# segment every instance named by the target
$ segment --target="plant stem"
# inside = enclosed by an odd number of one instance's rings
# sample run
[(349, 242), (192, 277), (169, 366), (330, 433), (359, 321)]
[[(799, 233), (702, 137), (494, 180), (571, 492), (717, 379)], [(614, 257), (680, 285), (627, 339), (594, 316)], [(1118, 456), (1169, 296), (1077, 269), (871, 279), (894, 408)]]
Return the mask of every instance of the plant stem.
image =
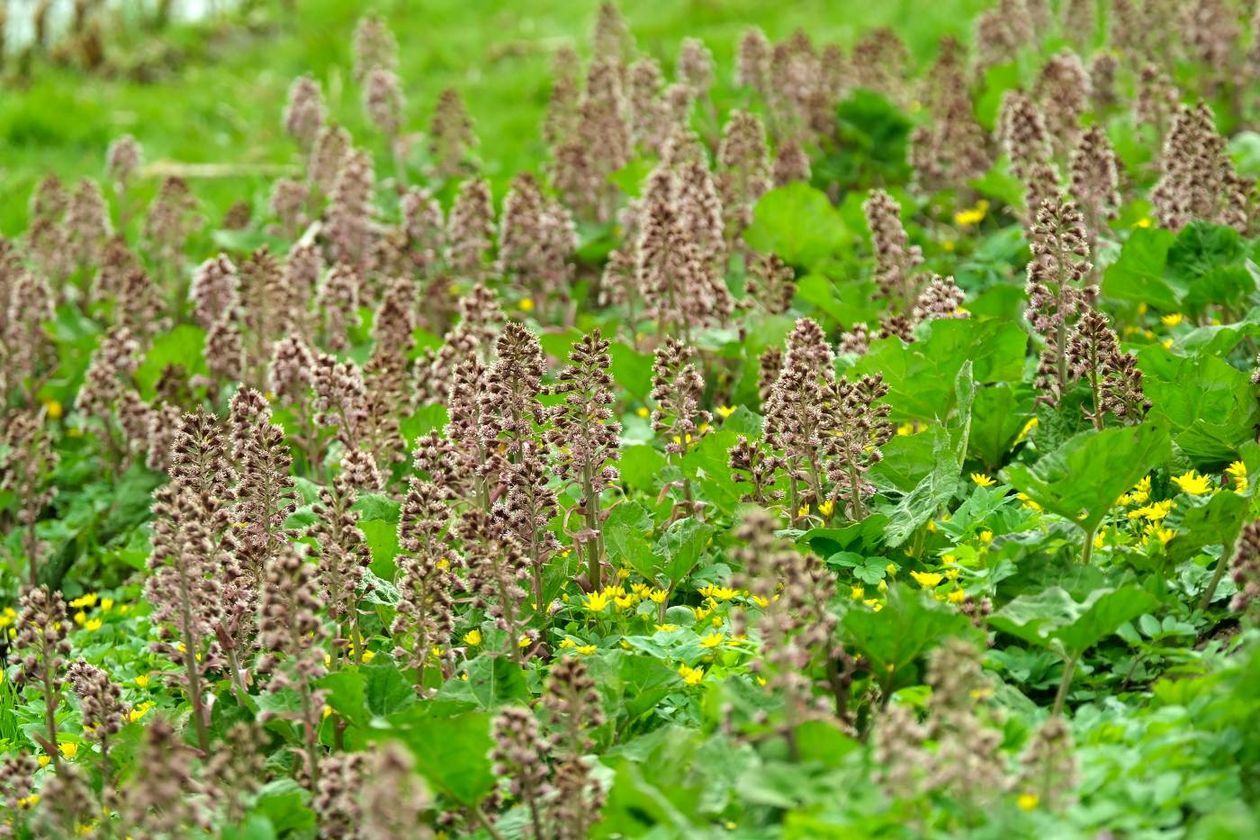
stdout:
[(1078, 657), (1071, 657), (1066, 660), (1063, 675), (1057, 691), (1052, 712), (1052, 716), (1057, 717), (1061, 715), (1066, 698), (1067, 693), (1070, 686)]
[(1221, 581), (1231, 564), (1230, 560), (1234, 550), (1232, 546), (1223, 546), (1222, 554), (1218, 561), (1217, 567), (1200, 600), (1198, 607), (1201, 611), (1207, 610)]

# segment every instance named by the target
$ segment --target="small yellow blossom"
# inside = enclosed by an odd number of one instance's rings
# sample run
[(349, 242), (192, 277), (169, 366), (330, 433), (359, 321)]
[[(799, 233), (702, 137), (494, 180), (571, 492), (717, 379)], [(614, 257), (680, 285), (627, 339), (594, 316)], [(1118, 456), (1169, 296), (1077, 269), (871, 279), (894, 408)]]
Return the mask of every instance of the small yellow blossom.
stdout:
[(964, 590), (958, 589), (960, 590), (955, 590), (949, 593), (947, 597), (948, 601), (953, 604), (962, 604), (966, 599), (966, 594)]
[(994, 536), (991, 530), (982, 530), (979, 535), (979, 539), (982, 544), (987, 546), (992, 543)]
[(100, 602), (100, 607), (102, 611), (108, 611), (112, 609), (114, 605), (115, 601), (111, 598), (103, 598)]
[(78, 743), (74, 742), (63, 742), (58, 745), (59, 752), (67, 759), (74, 759), (77, 755), (79, 747)]
[(1095, 535), (1093, 539), (1093, 548), (1100, 549), (1104, 547), (1106, 542), (1106, 529), (1100, 529)]
[(683, 664), (678, 668), (678, 673), (686, 685), (696, 686), (702, 683), (705, 671), (701, 668), (694, 668)]
[(478, 629), (472, 629), (463, 635), (463, 640), (468, 646), (473, 647), (479, 646), (483, 642), (482, 632)]
[(649, 417), (650, 413), (649, 409), (645, 406), (641, 406), (636, 409), (636, 414), (641, 418), (645, 418)]
[(716, 412), (720, 417), (724, 419), (730, 416), (736, 410), (735, 407), (729, 406), (717, 406)]
[(940, 584), (944, 578), (943, 574), (924, 572), (911, 572), (911, 577), (922, 587), (927, 588), (931, 588)]
[(663, 589), (653, 588), (648, 593), (648, 597), (653, 603), (660, 604), (665, 602), (668, 596), (668, 590)]
[(851, 586), (851, 597), (856, 600), (864, 598), (864, 587), (859, 585)]
[(1024, 425), (1016, 439), (1015, 444), (1023, 443), (1031, 433), (1037, 426), (1039, 421), (1037, 417), (1032, 417)]
[(73, 620), (75, 624), (81, 626), (85, 623), (86, 619), (86, 612), (80, 610), (73, 615)]
[(956, 566), (953, 567), (948, 569), (943, 573), (948, 581), (956, 581), (960, 576), (961, 570)]
[(370, 663), (374, 659), (375, 655), (375, 651), (369, 650), (364, 650), (362, 654), (362, 663)]
[(1181, 490), (1186, 493), (1192, 495), (1202, 495), (1208, 493), (1211, 488), (1211, 481), (1206, 477), (1198, 474), (1197, 471), (1192, 470), (1172, 479), (1173, 483)]
[(1228, 476), (1233, 479), (1235, 486), (1235, 490), (1240, 493), (1246, 492), (1249, 485), (1247, 466), (1241, 461), (1235, 461), (1228, 466), (1225, 471)]
[(957, 563), (957, 556), (951, 553), (946, 553), (941, 558), (942, 565), (950, 566)]
[(666, 623), (662, 624), (656, 624), (654, 629), (658, 632), (664, 632), (668, 633), (677, 631), (679, 629), (678, 625), (670, 623)]
[(322, 708), (321, 718), (325, 719), (332, 715), (334, 711), (331, 705), (325, 704)]
[(95, 593), (87, 593), (69, 602), (69, 606), (75, 609), (81, 609), (94, 606), (97, 602), (99, 596)]
[(63, 407), (59, 400), (53, 399), (49, 399), (44, 402), (44, 407), (49, 418), (53, 420), (61, 419), (63, 413)]
[(1145, 503), (1149, 498), (1151, 487), (1151, 477), (1148, 475), (1142, 478), (1134, 487), (1128, 495), (1130, 503), (1139, 504)]
[(575, 652), (582, 655), (590, 655), (595, 653), (598, 649), (596, 645), (592, 644), (585, 645), (575, 647)]
[(1166, 546), (1176, 535), (1176, 530), (1169, 529), (1157, 524), (1152, 524), (1147, 528), (1145, 533), (1149, 539), (1157, 540), (1161, 546)]
[(915, 430), (913, 423), (906, 422), (897, 426), (896, 433), (899, 436), (908, 436), (913, 434)]
[(532, 641), (528, 635), (523, 635), (518, 638), (517, 644), (519, 648), (525, 648), (529, 647), (532, 643)]
[(586, 595), (585, 604), (586, 609), (592, 612), (601, 612), (609, 605), (611, 598), (605, 590), (604, 592), (593, 592)]
[(1160, 320), (1163, 325), (1170, 328), (1178, 326), (1183, 320), (1183, 315), (1180, 313), (1172, 313), (1172, 314), (1161, 316)]
[(1136, 222), (1135, 222), (1133, 226), (1139, 228), (1150, 228), (1152, 225), (1152, 220), (1148, 217), (1143, 217)]
[(970, 474), (971, 480), (977, 485), (983, 488), (988, 488), (994, 486), (997, 482), (988, 475), (983, 473), (974, 472)]
[[(1017, 804), (1020, 809), (1026, 811), (1031, 811), (1037, 808), (1039, 801), (1039, 795), (1031, 792), (1026, 792), (1018, 796), (1017, 800)], [(1149, 221), (1144, 219), (1148, 224), (1144, 225), (1138, 225), (1145, 227), (1149, 226)]]
[(88, 620), (84, 624), (84, 629), (90, 632), (98, 631), (103, 625), (102, 619), (98, 618), (93, 618)]
[(1153, 521), (1158, 521), (1168, 516), (1174, 506), (1173, 500), (1164, 500), (1127, 512), (1127, 518), (1131, 520), (1141, 519), (1145, 519)]
[(971, 208), (956, 211), (954, 215), (954, 220), (957, 225), (964, 227), (970, 227), (979, 224), (986, 216), (989, 205), (988, 201), (981, 199)]
[(885, 571), (889, 577), (893, 577), (897, 574), (898, 568), (895, 564), (890, 562), (885, 567)]
[(883, 605), (884, 604), (877, 599), (867, 599), (862, 602), (876, 612), (882, 611)]
[(1167, 350), (1172, 348), (1174, 342), (1172, 338), (1166, 338), (1160, 341), (1160, 345)]
[(807, 504), (800, 507), (797, 512), (797, 517), (802, 518), (808, 516), (810, 512), (809, 504)]
[(832, 513), (834, 509), (834, 502), (829, 499), (819, 504), (818, 510), (821, 515), (828, 518)]
[(517, 304), (519, 309), (524, 312), (531, 312), (535, 307), (534, 301), (530, 298), (522, 298)]
[(48, 755), (40, 754), (37, 760), (39, 768), (47, 767), (51, 760)]
[(759, 607), (763, 609), (768, 606), (770, 600), (765, 597), (758, 595), (751, 595), (751, 600)]
[[(19, 809), (28, 810), (35, 807), (40, 801), (41, 797), (36, 792), (17, 800), (17, 805)], [(41, 762), (41, 766), (46, 766), (48, 756), (40, 756)]]
[(720, 645), (725, 640), (723, 634), (717, 633), (711, 633), (701, 637), (700, 642), (701, 646), (705, 648), (714, 648)]

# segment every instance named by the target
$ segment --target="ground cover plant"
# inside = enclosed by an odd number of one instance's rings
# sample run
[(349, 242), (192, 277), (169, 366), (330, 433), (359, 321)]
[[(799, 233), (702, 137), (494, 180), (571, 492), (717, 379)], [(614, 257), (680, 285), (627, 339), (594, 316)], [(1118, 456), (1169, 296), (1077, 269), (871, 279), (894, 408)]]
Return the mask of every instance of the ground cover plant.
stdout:
[[(413, 9), (296, 23), (293, 10), (248, 10), (153, 38), (189, 61), (159, 81), (117, 64), (29, 56), (19, 72), (29, 93), (82, 83), (136, 104), (163, 90), (167, 113), (76, 156), (51, 118), (47, 160), (15, 146), (17, 186), (39, 175), (26, 206), (0, 214), (0, 836), (139, 838), (1247, 837), (1260, 833), (1260, 561), (1257, 240), (1259, 16), (1229, 0), (1002, 1), (988, 9), (948, 3), (903, 28), (818, 22), (778, 31), (794, 13), (747, 4), (675, 17), (698, 27), (642, 41), (614, 4), (581, 10), (582, 40), (544, 42), (550, 67), (542, 97), (484, 134), (458, 83), (439, 89), (407, 74), (426, 37)], [(342, 44), (345, 56), (297, 68), (285, 94), (231, 128), (259, 145), (218, 161), (176, 161), (180, 87), (214, 75), (217, 42), (297, 62), (309, 27)], [(0, 107), (11, 145), (35, 106), (21, 95)]]

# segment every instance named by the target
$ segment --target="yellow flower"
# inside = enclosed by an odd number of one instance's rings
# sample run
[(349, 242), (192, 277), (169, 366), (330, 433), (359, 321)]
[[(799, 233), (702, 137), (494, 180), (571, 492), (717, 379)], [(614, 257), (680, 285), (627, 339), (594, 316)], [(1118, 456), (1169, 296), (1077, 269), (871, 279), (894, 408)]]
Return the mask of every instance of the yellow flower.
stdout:
[(1020, 492), (1016, 494), (1016, 498), (1020, 500), (1024, 507), (1034, 511), (1039, 512), (1043, 509), (1038, 503), (1034, 501), (1024, 493)]
[(615, 606), (619, 609), (627, 609), (637, 604), (638, 598), (632, 594), (628, 595), (614, 597)]
[(1162, 546), (1166, 546), (1176, 535), (1176, 531), (1157, 524), (1153, 524), (1146, 529), (1146, 533), (1147, 537), (1157, 540)]
[(669, 594), (667, 590), (654, 588), (648, 592), (647, 596), (653, 603), (660, 604), (665, 602)]
[(736, 410), (735, 407), (729, 406), (717, 406), (716, 412), (720, 417), (724, 419), (730, 416)]
[(57, 399), (49, 399), (44, 402), (44, 406), (48, 417), (53, 420), (61, 419), (63, 413), (63, 406)]
[(96, 593), (87, 593), (69, 602), (69, 606), (76, 609), (81, 609), (94, 606), (97, 603), (98, 597)]
[(334, 711), (330, 705), (326, 704), (322, 708), (321, 715), (322, 719), (325, 719), (332, 715)]
[(914, 423), (907, 422), (897, 426), (896, 433), (899, 436), (908, 436), (914, 434)]
[(769, 604), (769, 600), (763, 596), (757, 595), (752, 595), (751, 600), (759, 607), (764, 609)]
[(944, 578), (943, 574), (923, 572), (911, 572), (911, 576), (922, 588), (931, 588), (940, 584)]
[(93, 632), (100, 629), (103, 625), (102, 619), (98, 618), (93, 618), (86, 621), (84, 625), (84, 629), (90, 632)]
[(730, 587), (716, 587), (706, 594), (718, 600), (727, 601), (736, 597), (740, 594), (738, 590)]
[(1168, 516), (1174, 506), (1173, 500), (1164, 500), (1127, 512), (1127, 518), (1131, 520), (1142, 519), (1147, 519), (1153, 521), (1158, 521)]
[(810, 512), (809, 504), (807, 504), (800, 507), (797, 512), (797, 517), (799, 518), (808, 516)]
[(134, 682), (137, 687), (142, 688), (147, 688), (150, 684), (151, 679), (149, 675), (143, 674), (135, 677)]
[(829, 499), (819, 504), (818, 509), (819, 512), (822, 516), (827, 517), (831, 515), (834, 509), (834, 502)]
[(1211, 482), (1207, 477), (1199, 475), (1196, 471), (1192, 470), (1174, 478), (1171, 480), (1184, 492), (1191, 495), (1202, 495), (1208, 493), (1211, 488)]
[(944, 574), (947, 580), (956, 581), (960, 576), (960, 569), (956, 566), (946, 570)]
[(517, 304), (520, 310), (524, 312), (530, 312), (534, 309), (535, 305), (532, 298), (523, 298)]
[(362, 654), (362, 659), (363, 663), (370, 663), (374, 659), (375, 655), (375, 651), (369, 650), (365, 650)]
[(949, 593), (947, 597), (948, 601), (953, 604), (962, 604), (966, 599), (966, 594), (964, 590), (959, 589)]
[(1183, 316), (1180, 312), (1167, 315), (1161, 316), (1160, 320), (1163, 325), (1170, 328), (1178, 326), (1183, 320)]
[(876, 612), (882, 611), (883, 605), (884, 604), (877, 599), (867, 599), (862, 602)]
[(719, 633), (711, 633), (701, 637), (700, 642), (701, 646), (705, 648), (714, 648), (718, 646), (723, 642), (725, 637)]
[(645, 418), (649, 417), (650, 413), (649, 409), (645, 406), (641, 406), (636, 409), (636, 414), (641, 418)]
[(1240, 493), (1245, 492), (1249, 485), (1247, 466), (1241, 461), (1235, 461), (1228, 466), (1224, 472), (1233, 479), (1235, 484), (1235, 490)]
[(110, 598), (103, 598), (100, 602), (100, 606), (102, 611), (108, 611), (112, 609), (115, 603), (114, 599)]
[(517, 643), (519, 648), (525, 648), (529, 647), (532, 643), (532, 641), (528, 635), (521, 635)]
[(588, 644), (586, 645), (578, 646), (575, 648), (575, 652), (582, 655), (591, 655), (597, 651), (597, 646), (593, 644)]
[(985, 218), (990, 204), (985, 200), (981, 199), (972, 207), (967, 209), (956, 211), (954, 215), (954, 220), (956, 224), (965, 227), (975, 226)]
[(701, 668), (693, 668), (681, 663), (678, 673), (686, 685), (693, 686), (701, 684), (705, 671)]
[(947, 252), (951, 253), (955, 250), (956, 246), (955, 240), (951, 239), (944, 239), (941, 243), (942, 248)]
[(864, 587), (859, 585), (851, 586), (851, 597), (856, 600), (864, 598)]
[[(1017, 800), (1017, 804), (1020, 809), (1026, 811), (1031, 811), (1037, 808), (1039, 801), (1039, 795), (1031, 792), (1026, 792), (1018, 796)], [(1148, 225), (1139, 225), (1145, 227), (1149, 225), (1149, 220), (1143, 220), (1148, 222)]]
[(988, 475), (983, 473), (974, 472), (970, 474), (971, 480), (977, 485), (984, 488), (993, 487), (996, 483), (996, 481)]
[[(41, 799), (40, 794), (33, 793), (17, 800), (17, 805), (19, 809), (28, 810), (35, 807)], [(46, 766), (48, 756), (40, 756), (41, 762), (41, 766)]]
[(606, 592), (596, 592), (590, 593), (586, 596), (585, 603), (586, 609), (592, 612), (601, 612), (607, 607), (611, 599), (608, 593)]
[(1151, 488), (1151, 477), (1148, 475), (1142, 478), (1134, 487), (1128, 495), (1130, 502), (1136, 504), (1142, 504), (1148, 500)]
[(655, 631), (660, 632), (673, 632), (679, 630), (678, 625), (670, 623), (663, 624), (655, 624)]
[(1152, 220), (1148, 217), (1143, 217), (1136, 222), (1135, 222), (1133, 226), (1139, 228), (1150, 228), (1152, 225)]
[(468, 646), (473, 647), (479, 646), (483, 640), (481, 631), (478, 629), (472, 629), (463, 635), (463, 640)]
[(945, 553), (941, 558), (942, 564), (948, 566), (953, 565), (957, 563), (957, 558), (954, 554), (950, 553)]
[(74, 623), (81, 626), (85, 623), (86, 619), (86, 613), (80, 609), (79, 611), (75, 613), (73, 617)]
[(67, 759), (74, 759), (77, 755), (79, 747), (78, 743), (74, 742), (63, 742), (58, 745), (59, 752)]
[(979, 537), (980, 542), (984, 545), (988, 545), (992, 543), (994, 535), (991, 530), (984, 530), (980, 532)]
[(1100, 529), (1095, 535), (1093, 539), (1093, 547), (1099, 549), (1104, 547), (1106, 540), (1106, 529)]
[(1173, 338), (1166, 338), (1160, 341), (1160, 345), (1165, 349), (1171, 349), (1174, 343)]
[(891, 577), (895, 577), (898, 570), (898, 567), (894, 564), (890, 562), (885, 567), (885, 572)]
[(1037, 417), (1032, 417), (1024, 425), (1016, 439), (1015, 443), (1018, 444), (1026, 440), (1033, 429), (1037, 427), (1039, 421)]
[(40, 754), (37, 760), (40, 768), (44, 768), (49, 764), (51, 760), (48, 755)]

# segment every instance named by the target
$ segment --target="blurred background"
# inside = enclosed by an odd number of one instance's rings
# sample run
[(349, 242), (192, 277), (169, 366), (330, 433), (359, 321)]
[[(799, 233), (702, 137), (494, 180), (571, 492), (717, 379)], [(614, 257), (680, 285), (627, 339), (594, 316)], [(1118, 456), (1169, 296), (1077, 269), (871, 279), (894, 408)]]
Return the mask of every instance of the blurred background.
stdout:
[[(146, 175), (136, 192), (144, 198), (155, 189), (160, 175), (175, 172), (197, 182), (192, 186), (211, 214), (251, 195), (262, 205), (273, 178), (297, 161), (297, 150), (281, 129), (281, 114), (292, 78), (309, 72), (322, 83), (330, 114), (358, 137), (370, 137), (356, 86), (350, 83), (352, 31), (360, 15), (377, 14), (388, 23), (400, 43), (406, 131), (423, 135), (441, 90), (454, 86), (464, 96), (480, 139), (480, 160), (497, 193), (517, 170), (537, 167), (545, 155), (540, 128), (549, 90), (551, 52), (567, 42), (586, 58), (599, 0), (398, 0), (368, 3), (351, 0), (271, 0), (0, 0), (4, 37), (0, 118), (0, 235), (24, 229), (29, 197), (40, 177), (53, 170), (64, 180), (102, 176), (107, 145), (117, 136), (131, 132), (145, 148)], [(818, 43), (835, 41), (848, 46), (872, 26), (891, 25), (906, 41), (916, 65), (928, 62), (941, 35), (968, 36), (969, 20), (985, 0), (879, 0), (794, 0), (785, 3), (760, 0), (628, 0), (619, 4), (641, 49), (659, 58), (669, 74), (683, 37), (700, 37), (714, 53), (719, 75), (712, 93), (720, 109), (732, 91), (733, 56), (741, 33), (750, 25), (760, 26), (771, 39), (783, 38), (800, 26)]]

